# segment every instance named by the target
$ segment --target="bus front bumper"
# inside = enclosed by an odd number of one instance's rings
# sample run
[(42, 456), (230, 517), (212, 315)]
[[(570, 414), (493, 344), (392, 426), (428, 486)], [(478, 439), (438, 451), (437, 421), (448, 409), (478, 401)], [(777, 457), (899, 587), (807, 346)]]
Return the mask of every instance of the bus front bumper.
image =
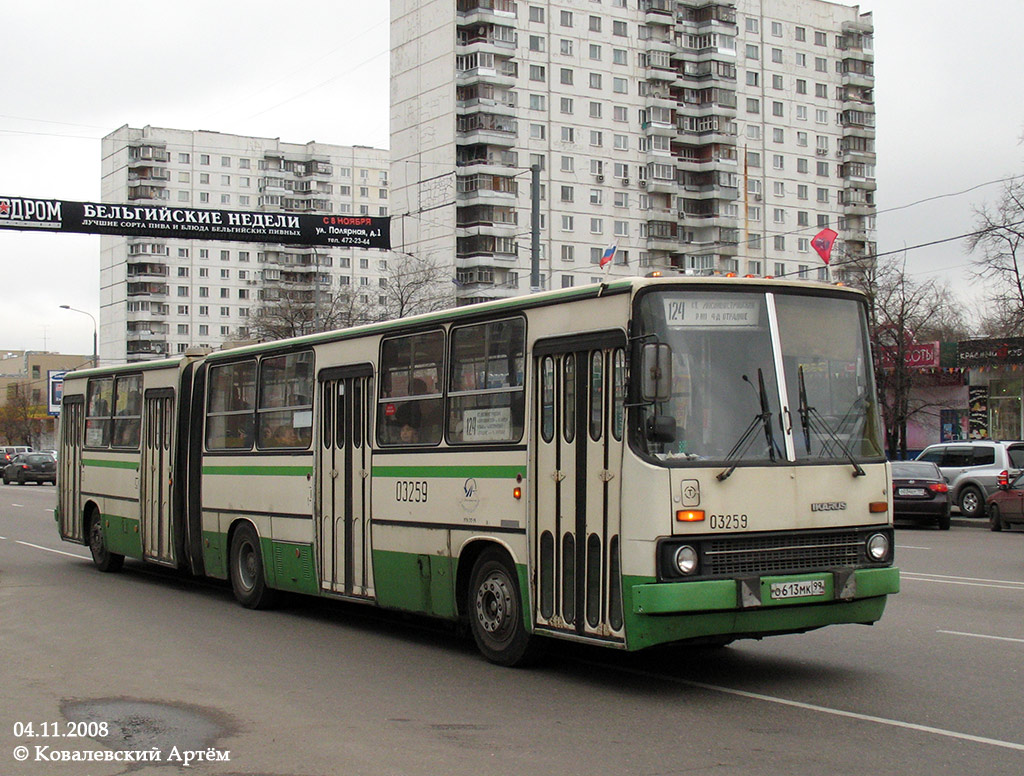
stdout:
[(769, 576), (734, 579), (637, 584), (631, 587), (632, 610), (635, 615), (663, 615), (800, 606), (845, 602), (896, 594), (899, 590), (899, 570), (894, 567), (850, 570), (808, 574)]
[(872, 624), (881, 618), (889, 595), (899, 591), (899, 572), (897, 568), (877, 568), (808, 574), (662, 583), (646, 578), (624, 579), (624, 611), (628, 650), (637, 650), (661, 644), (682, 643), (694, 641), (726, 643), (737, 638), (760, 638), (764, 636), (803, 632), (835, 624)]

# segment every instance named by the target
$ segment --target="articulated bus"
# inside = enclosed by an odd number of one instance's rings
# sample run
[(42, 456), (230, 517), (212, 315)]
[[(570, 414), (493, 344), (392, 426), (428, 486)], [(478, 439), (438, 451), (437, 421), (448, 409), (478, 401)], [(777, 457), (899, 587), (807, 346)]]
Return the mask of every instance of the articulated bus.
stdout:
[(810, 282), (682, 277), (625, 280), (474, 305), (405, 319), (170, 360), (80, 371), (66, 376), (62, 406), (57, 518), (62, 539), (87, 545), (99, 570), (116, 571), (127, 557), (228, 581), (241, 605), (265, 608), (283, 591), (345, 599), (467, 623), (481, 652), (493, 662), (512, 666), (527, 659), (544, 636), (631, 650), (672, 643), (713, 643), (806, 631), (834, 623), (875, 623), (900, 582), (894, 566), (891, 497), (869, 351), (865, 298), (854, 290)]

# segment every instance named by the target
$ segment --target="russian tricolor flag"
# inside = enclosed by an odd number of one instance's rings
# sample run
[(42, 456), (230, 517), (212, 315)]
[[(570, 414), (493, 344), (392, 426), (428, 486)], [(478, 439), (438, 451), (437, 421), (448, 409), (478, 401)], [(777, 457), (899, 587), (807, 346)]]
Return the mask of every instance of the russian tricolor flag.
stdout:
[(618, 245), (612, 245), (605, 248), (600, 260), (599, 265), (602, 268), (612, 262)]

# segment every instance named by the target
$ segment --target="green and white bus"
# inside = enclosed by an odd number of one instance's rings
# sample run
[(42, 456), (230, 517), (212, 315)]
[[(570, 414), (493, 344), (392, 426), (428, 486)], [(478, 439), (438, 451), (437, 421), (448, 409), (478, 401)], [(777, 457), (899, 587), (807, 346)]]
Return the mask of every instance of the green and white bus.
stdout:
[(251, 609), (270, 606), (280, 590), (332, 597), (467, 622), (482, 653), (496, 663), (513, 665), (527, 658), (542, 636), (634, 650), (665, 643), (717, 643), (878, 620), (900, 581), (894, 565), (889, 472), (883, 453), (863, 294), (840, 286), (774, 280), (680, 277), (625, 280), (480, 304), (422, 316), (172, 360), (80, 371), (66, 375), (62, 409), (57, 518), (62, 539), (88, 545), (100, 570), (118, 570), (126, 557), (230, 581), (237, 600)]

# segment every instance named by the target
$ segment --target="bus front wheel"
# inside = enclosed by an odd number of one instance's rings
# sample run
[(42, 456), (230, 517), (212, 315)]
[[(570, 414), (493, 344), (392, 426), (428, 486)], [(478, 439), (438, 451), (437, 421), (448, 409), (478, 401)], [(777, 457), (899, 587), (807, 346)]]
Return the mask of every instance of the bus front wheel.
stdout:
[(275, 591), (267, 586), (265, 575), (259, 538), (254, 528), (248, 524), (243, 524), (237, 528), (232, 537), (230, 552), (230, 575), (233, 592), (237, 601), (247, 608), (254, 609), (270, 608), (275, 602), (276, 598)]
[(478, 648), (487, 660), (500, 665), (511, 666), (524, 664), (532, 657), (534, 650), (534, 640), (526, 628), (518, 578), (505, 553), (495, 548), (489, 548), (482, 553), (474, 565), (469, 593), (468, 607), (471, 630)]
[(91, 515), (89, 525), (88, 536), (89, 546), (93, 562), (97, 569), (102, 572), (117, 572), (122, 568), (124, 561), (124, 555), (110, 552), (105, 543), (105, 538), (101, 516), (95, 510)]

